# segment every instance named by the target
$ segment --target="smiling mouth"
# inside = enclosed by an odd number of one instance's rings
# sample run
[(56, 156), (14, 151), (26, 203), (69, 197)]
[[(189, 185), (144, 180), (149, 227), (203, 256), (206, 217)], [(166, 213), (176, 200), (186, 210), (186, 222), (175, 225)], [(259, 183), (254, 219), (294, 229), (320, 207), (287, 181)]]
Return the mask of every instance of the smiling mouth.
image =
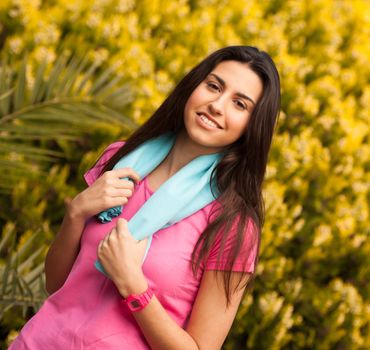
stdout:
[(196, 113), (204, 123), (210, 126), (215, 128), (222, 129), (221, 126), (220, 126), (212, 120), (207, 117), (204, 113), (200, 112), (201, 113)]

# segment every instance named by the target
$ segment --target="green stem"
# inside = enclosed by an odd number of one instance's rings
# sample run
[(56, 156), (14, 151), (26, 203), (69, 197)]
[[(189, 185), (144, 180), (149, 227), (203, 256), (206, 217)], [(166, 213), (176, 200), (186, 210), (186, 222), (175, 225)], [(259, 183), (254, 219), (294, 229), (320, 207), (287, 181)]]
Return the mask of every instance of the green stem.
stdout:
[(84, 102), (91, 102), (91, 97), (87, 97), (81, 98), (82, 97), (74, 98), (72, 97), (64, 100), (59, 98), (55, 98), (49, 101), (39, 103), (24, 107), (10, 114), (4, 116), (4, 117), (0, 119), (0, 125), (10, 121), (11, 120), (25, 113), (39, 108), (51, 106), (63, 103), (72, 104)]

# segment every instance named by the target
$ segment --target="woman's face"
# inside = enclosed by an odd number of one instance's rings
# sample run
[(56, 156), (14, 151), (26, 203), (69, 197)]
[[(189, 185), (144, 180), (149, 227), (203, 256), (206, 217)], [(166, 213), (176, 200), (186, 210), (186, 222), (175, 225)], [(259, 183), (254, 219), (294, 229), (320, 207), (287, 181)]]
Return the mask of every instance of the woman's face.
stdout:
[(185, 106), (184, 113), (184, 122), (187, 133), (192, 143), (197, 144), (202, 152), (211, 153), (218, 152), (224, 147), (236, 141), (244, 132), (251, 114), (256, 104), (262, 93), (263, 86), (261, 81), (257, 74), (250, 69), (247, 64), (236, 61), (221, 61), (210, 73), (196, 88), (190, 96)]

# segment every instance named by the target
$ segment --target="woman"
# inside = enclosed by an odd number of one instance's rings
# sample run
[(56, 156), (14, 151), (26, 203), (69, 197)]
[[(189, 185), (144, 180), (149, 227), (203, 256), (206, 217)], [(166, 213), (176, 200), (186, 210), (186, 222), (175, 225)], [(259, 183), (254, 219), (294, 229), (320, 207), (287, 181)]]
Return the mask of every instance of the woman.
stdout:
[[(260, 234), (264, 219), (261, 190), (274, 129), (280, 106), (280, 89), (278, 73), (272, 60), (267, 54), (253, 47), (243, 46), (231, 46), (220, 49), (207, 57), (184, 77), (154, 114), (125, 142), (119, 141), (109, 145), (92, 169), (84, 175), (89, 187), (75, 197), (68, 206), (62, 225), (48, 253), (45, 265), (46, 287), (50, 295), (36, 315), (27, 323), (11, 346), (12, 350), (27, 349), (219, 349), (227, 336), (246, 288), (253, 276), (257, 262)], [(198, 158), (220, 155), (204, 190), (209, 191), (210, 184), (217, 183), (217, 192), (214, 199), (190, 215), (160, 229), (148, 238), (136, 239), (129, 228), (134, 216), (149, 199), (182, 173), (186, 167)], [(167, 133), (175, 135), (174, 143), (164, 159), (142, 178), (133, 166), (114, 168), (119, 161), (152, 140), (158, 140)], [(157, 214), (150, 217), (154, 221), (168, 213), (172, 206), (181, 203), (185, 212), (192, 204), (183, 198), (199, 184), (194, 180), (188, 191), (172, 186), (178, 195), (168, 203), (158, 202)], [(107, 209), (124, 204), (123, 211), (104, 225), (96, 220), (96, 215)], [(105, 275), (93, 266), (97, 258)], [(194, 201), (202, 195), (192, 193)]]

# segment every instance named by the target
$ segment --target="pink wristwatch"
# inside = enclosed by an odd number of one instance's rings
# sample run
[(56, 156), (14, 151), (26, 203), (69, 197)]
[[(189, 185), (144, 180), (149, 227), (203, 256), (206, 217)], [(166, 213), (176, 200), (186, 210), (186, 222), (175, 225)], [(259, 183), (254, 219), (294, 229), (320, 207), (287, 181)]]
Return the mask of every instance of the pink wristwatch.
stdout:
[(154, 294), (152, 289), (148, 286), (147, 290), (140, 294), (132, 294), (128, 296), (122, 300), (124, 304), (126, 304), (129, 309), (133, 312), (139, 311), (143, 309), (150, 301), (152, 297)]

